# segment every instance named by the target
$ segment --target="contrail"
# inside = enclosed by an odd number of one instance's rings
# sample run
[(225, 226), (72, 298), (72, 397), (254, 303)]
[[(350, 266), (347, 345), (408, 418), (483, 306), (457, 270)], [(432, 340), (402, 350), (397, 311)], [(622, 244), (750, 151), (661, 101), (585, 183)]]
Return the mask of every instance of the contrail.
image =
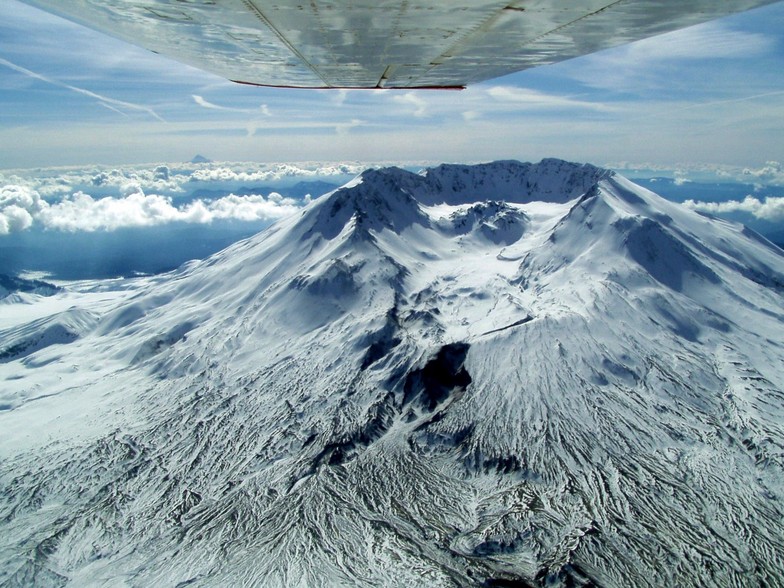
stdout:
[(705, 102), (683, 107), (677, 110), (686, 110), (708, 106), (747, 101), (772, 96), (784, 94), (784, 90), (777, 91), (774, 91), (748, 96), (730, 99), (720, 100)]
[(205, 108), (215, 110), (230, 112), (253, 114), (260, 114), (268, 117), (272, 116), (271, 112), (266, 104), (262, 104), (257, 108), (253, 109), (247, 108), (242, 108), (228, 107), (215, 104), (208, 101), (201, 96), (193, 94), (192, 98), (196, 104)]
[(64, 83), (37, 73), (2, 58), (0, 58), (0, 64), (27, 76), (56, 86), (61, 87), (97, 100), (103, 105), (109, 107), (115, 106), (123, 108), (145, 112), (149, 114), (156, 119), (162, 122), (167, 122), (153, 110), (148, 107), (115, 99), (104, 96), (91, 91)]

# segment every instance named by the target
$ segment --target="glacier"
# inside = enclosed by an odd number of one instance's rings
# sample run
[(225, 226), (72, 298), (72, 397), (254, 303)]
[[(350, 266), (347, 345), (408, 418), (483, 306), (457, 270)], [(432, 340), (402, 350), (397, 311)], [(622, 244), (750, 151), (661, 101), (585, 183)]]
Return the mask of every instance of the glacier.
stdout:
[(442, 165), (417, 174), (395, 168), (370, 170), (250, 239), (169, 274), (56, 294), (14, 318), (0, 312), (0, 580), (3, 586), (781, 586), (784, 554), (784, 252), (746, 228), (686, 209), (601, 168), (550, 159), (534, 164), (505, 161), (476, 165)]

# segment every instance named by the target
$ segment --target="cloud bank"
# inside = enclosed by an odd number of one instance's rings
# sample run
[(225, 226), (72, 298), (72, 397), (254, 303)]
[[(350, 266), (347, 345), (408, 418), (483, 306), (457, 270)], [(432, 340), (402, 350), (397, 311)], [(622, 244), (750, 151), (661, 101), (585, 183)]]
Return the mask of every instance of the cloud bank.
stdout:
[(216, 165), (193, 170), (188, 177), (189, 182), (227, 183), (234, 182), (246, 183), (278, 181), (287, 178), (309, 178), (348, 175), (356, 175), (368, 167), (368, 165), (345, 163), (343, 164), (320, 165), (309, 167), (303, 167), (291, 164), (277, 164), (269, 168), (257, 169), (239, 169), (229, 166)]
[(198, 199), (180, 206), (175, 205), (170, 197), (153, 194), (145, 194), (138, 186), (129, 188), (126, 196), (97, 198), (83, 192), (77, 192), (51, 204), (42, 199), (36, 191), (24, 186), (11, 185), (0, 188), (0, 234), (9, 234), (24, 231), (34, 226), (48, 230), (76, 232), (112, 231), (123, 228), (156, 226), (173, 222), (207, 224), (216, 220), (271, 221), (290, 215), (301, 207), (301, 203), (273, 193), (266, 197), (259, 195), (230, 195), (210, 201)]
[(760, 168), (744, 168), (742, 172), (743, 179), (751, 179), (756, 182), (761, 182), (771, 184), (784, 185), (784, 168), (780, 162), (774, 161), (768, 161), (765, 165)]
[(207, 224), (217, 220), (272, 221), (292, 213), (304, 204), (300, 200), (285, 198), (278, 193), (300, 181), (326, 181), (334, 185), (342, 183), (366, 167), (358, 164), (327, 164), (317, 163), (283, 164), (239, 163), (225, 162), (217, 164), (164, 164), (113, 168), (97, 166), (70, 168), (47, 168), (0, 171), (0, 235), (22, 232), (31, 228), (65, 231), (110, 231), (125, 227), (152, 226), (175, 222)]
[[(0, 172), (0, 235), (16, 234), (33, 229), (72, 232), (114, 231), (122, 228), (159, 226), (170, 223), (208, 224), (217, 221), (270, 222), (293, 213), (304, 205), (303, 201), (279, 195), (298, 181), (326, 180), (336, 186), (366, 167), (356, 163), (336, 164), (310, 163), (282, 164), (238, 163), (224, 162), (212, 164), (163, 164), (118, 168), (50, 168), (33, 170)], [(769, 161), (757, 167), (730, 167), (702, 164), (674, 171), (675, 182), (702, 181), (733, 181), (749, 185), (749, 193), (757, 185), (784, 186), (784, 170), (779, 162)], [(760, 219), (775, 222), (784, 220), (784, 197), (766, 197), (749, 195), (746, 199), (723, 202), (688, 201), (684, 204), (692, 209), (714, 214), (746, 213)], [(637, 168), (626, 162), (608, 166), (617, 169)]]
[(773, 222), (784, 220), (784, 197), (767, 197), (761, 200), (750, 195), (745, 197), (742, 201), (734, 200), (723, 202), (705, 202), (690, 200), (685, 201), (683, 205), (694, 210), (713, 214), (748, 213), (761, 220), (765, 220)]
[(276, 185), (290, 184), (298, 181), (319, 180), (342, 183), (366, 169), (367, 165), (352, 163), (325, 164), (321, 163), (275, 164), (222, 162), (206, 164), (193, 164), (189, 163), (129, 166), (119, 168), (100, 166), (58, 168), (40, 168), (28, 170), (0, 170), (0, 187), (11, 185), (24, 186), (34, 189), (43, 199), (50, 201), (81, 191), (97, 197), (126, 195), (138, 188), (149, 194), (159, 194), (179, 198), (196, 189), (224, 190), (228, 194), (240, 188), (251, 188), (255, 185), (264, 184), (264, 193), (274, 190)]

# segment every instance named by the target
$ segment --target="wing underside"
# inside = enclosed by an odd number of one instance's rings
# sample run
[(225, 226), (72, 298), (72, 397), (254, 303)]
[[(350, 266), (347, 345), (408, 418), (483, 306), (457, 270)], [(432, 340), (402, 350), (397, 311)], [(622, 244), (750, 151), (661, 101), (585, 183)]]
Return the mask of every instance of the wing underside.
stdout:
[(235, 81), (259, 85), (314, 88), (457, 88), (506, 74), (567, 59), (703, 22), (717, 17), (767, 4), (774, 0), (615, 0), (526, 0), (520, 1), (452, 0), (114, 0), (24, 0), (35, 5), (127, 41)]

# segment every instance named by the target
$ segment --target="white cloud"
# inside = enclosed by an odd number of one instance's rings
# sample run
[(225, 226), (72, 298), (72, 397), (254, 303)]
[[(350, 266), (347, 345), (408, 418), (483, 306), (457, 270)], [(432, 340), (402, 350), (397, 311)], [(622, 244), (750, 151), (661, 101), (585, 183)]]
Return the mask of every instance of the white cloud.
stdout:
[(168, 194), (181, 194), (184, 190), (183, 185), (190, 179), (190, 170), (173, 170), (165, 165), (159, 165), (149, 169), (135, 168), (116, 169), (106, 168), (52, 168), (41, 170), (35, 175), (27, 173), (22, 176), (11, 176), (5, 179), (6, 184), (26, 185), (38, 192), (41, 197), (48, 201), (55, 200), (79, 190), (94, 194), (105, 195), (122, 194), (133, 186), (137, 186), (146, 192)]
[(279, 194), (273, 193), (266, 198), (260, 195), (237, 196), (232, 194), (212, 202), (207, 207), (209, 214), (216, 219), (233, 219), (245, 221), (266, 220), (276, 219), (293, 213), (299, 209), (299, 205), (291, 199), (282, 198)]
[(26, 186), (7, 185), (0, 188), (0, 209), (10, 206), (19, 206), (27, 209), (38, 210), (45, 204), (41, 199), (39, 194), (34, 190)]
[(684, 206), (699, 211), (715, 214), (743, 212), (750, 214), (759, 219), (771, 221), (779, 221), (784, 220), (784, 197), (768, 197), (763, 200), (761, 200), (748, 194), (742, 201), (735, 200), (723, 202), (703, 202), (691, 200), (684, 202)]
[(207, 109), (229, 112), (233, 112), (251, 114), (259, 114), (266, 117), (271, 117), (272, 115), (270, 110), (267, 104), (261, 104), (257, 109), (230, 107), (222, 106), (208, 101), (201, 96), (193, 94), (192, 98), (196, 104)]
[(608, 106), (603, 104), (576, 100), (568, 97), (544, 93), (522, 87), (497, 85), (486, 89), (487, 96), (501, 103), (513, 104), (518, 107), (543, 108), (551, 109), (558, 108), (574, 108), (601, 111), (609, 110)]
[(302, 206), (299, 202), (274, 193), (265, 198), (261, 195), (229, 195), (215, 200), (207, 201), (199, 199), (179, 206), (175, 205), (171, 198), (155, 194), (145, 194), (137, 183), (130, 182), (122, 188), (122, 196), (97, 198), (80, 191), (71, 194), (54, 203), (48, 203), (34, 190), (26, 186), (8, 185), (0, 188), (0, 234), (16, 233), (29, 229), (35, 225), (43, 229), (76, 232), (114, 231), (121, 228), (154, 226), (175, 222), (207, 224), (215, 220), (270, 221), (290, 215)]
[(775, 186), (784, 186), (784, 167), (781, 163), (774, 161), (768, 161), (763, 165), (755, 167), (749, 166), (743, 167), (725, 164), (697, 163), (671, 165), (648, 162), (639, 162), (618, 161), (614, 162), (603, 162), (602, 166), (640, 177), (644, 177), (655, 174), (673, 178), (678, 185), (687, 182), (714, 181), (725, 183), (752, 184), (756, 189)]
[(205, 168), (196, 169), (191, 172), (189, 180), (193, 182), (218, 183), (248, 183), (276, 181), (285, 178), (311, 178), (315, 177), (326, 178), (333, 176), (356, 175), (369, 166), (361, 164), (342, 163), (340, 164), (315, 164), (309, 165), (277, 164), (255, 168), (245, 168), (239, 169), (225, 165), (217, 165)]
[(336, 124), (335, 130), (338, 135), (344, 135), (348, 133), (351, 129), (359, 127), (363, 125), (364, 121), (357, 119), (352, 119), (351, 121), (344, 123), (340, 123)]
[(332, 103), (336, 106), (340, 107), (344, 104), (348, 96), (348, 89), (339, 89), (337, 90), (330, 90), (332, 98)]
[(685, 59), (729, 59), (754, 57), (764, 55), (776, 49), (777, 39), (764, 34), (735, 30), (720, 22), (712, 21), (700, 25), (642, 40), (627, 46), (626, 55), (633, 61), (639, 63)]
[(427, 105), (426, 101), (416, 94), (412, 92), (408, 92), (404, 94), (395, 94), (393, 97), (393, 101), (399, 104), (412, 107), (414, 116), (420, 118), (427, 116)]
[(220, 106), (207, 101), (202, 96), (196, 95), (192, 95), (194, 102), (200, 106), (208, 109), (219, 110), (235, 110), (233, 109)]
[[(221, 162), (206, 165), (186, 163), (130, 165), (119, 168), (107, 166), (42, 168), (28, 170), (8, 170), (0, 173), (0, 190), (9, 191), (13, 185), (15, 190), (29, 189), (46, 201), (53, 202), (79, 191), (98, 197), (113, 196), (124, 196), (134, 191), (180, 198), (187, 192), (201, 188), (220, 190), (227, 194), (241, 187), (249, 188), (262, 184), (274, 187), (277, 182), (289, 183), (298, 179), (322, 179), (326, 181), (341, 182), (365, 169), (367, 165), (355, 163), (336, 163), (302, 162), (292, 164), (245, 162)], [(203, 186), (193, 184), (211, 184)]]
[[(676, 81), (685, 81), (681, 68), (691, 64), (716, 60), (747, 60), (757, 59), (773, 54), (777, 49), (778, 37), (733, 29), (721, 21), (712, 21), (695, 26), (652, 37), (582, 57), (565, 67), (571, 70), (573, 78), (591, 87), (621, 92), (659, 89), (666, 90)], [(715, 79), (712, 85), (717, 86), (729, 80)]]
[(780, 184), (784, 183), (784, 169), (781, 163), (774, 161), (768, 161), (763, 167), (754, 169), (755, 168), (743, 168), (742, 175), (745, 179), (752, 178), (756, 181)]
[(155, 195), (146, 196), (140, 192), (134, 192), (123, 198), (109, 198), (96, 199), (82, 192), (78, 192), (49, 207), (38, 215), (38, 219), (45, 228), (73, 232), (79, 231), (114, 230), (124, 227), (147, 226), (176, 220), (177, 211), (166, 198)]
[(36, 191), (26, 186), (9, 185), (0, 187), (0, 234), (7, 234), (27, 230), (33, 223), (33, 215), (41, 212), (47, 205)]
[(236, 171), (229, 167), (224, 167), (219, 166), (193, 170), (190, 176), (190, 181), (195, 182), (253, 182), (266, 181), (274, 177), (274, 173), (267, 170)]
[(31, 226), (33, 222), (33, 218), (27, 210), (18, 206), (13, 205), (3, 209), (0, 214), (3, 218), (2, 227), (0, 227), (0, 233), (11, 233), (25, 230)]
[(758, 187), (765, 186), (784, 186), (784, 166), (780, 163), (776, 161), (767, 161), (764, 165), (757, 167), (742, 167), (744, 168), (730, 167), (720, 168), (716, 170), (716, 175), (724, 179), (732, 180), (740, 183), (753, 184)]
[(238, 196), (232, 194), (213, 201), (196, 200), (180, 207), (175, 206), (170, 199), (159, 195), (146, 195), (139, 190), (130, 192), (126, 197), (96, 199), (82, 192), (78, 192), (56, 204), (51, 205), (37, 215), (37, 220), (46, 228), (72, 232), (81, 231), (111, 231), (119, 228), (153, 226), (174, 222), (197, 223), (208, 223), (220, 219), (233, 219), (243, 221), (272, 220), (284, 217), (296, 211), (299, 207), (295, 201), (287, 199), (280, 201), (271, 200), (259, 195)]
[(674, 185), (681, 186), (692, 181), (688, 177), (688, 172), (682, 169), (676, 169), (674, 172)]

